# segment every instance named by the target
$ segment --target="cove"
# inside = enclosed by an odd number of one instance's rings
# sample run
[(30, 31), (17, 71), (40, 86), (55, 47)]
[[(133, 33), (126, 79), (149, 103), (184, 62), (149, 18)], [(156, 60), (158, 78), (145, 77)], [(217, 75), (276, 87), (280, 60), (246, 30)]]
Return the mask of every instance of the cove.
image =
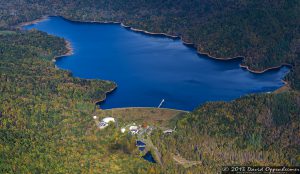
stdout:
[(116, 82), (118, 86), (116, 90), (107, 96), (106, 100), (99, 105), (104, 109), (124, 107), (157, 107), (163, 98), (165, 101), (161, 107), (185, 110), (192, 110), (196, 107), (205, 102), (212, 101), (228, 101), (242, 96), (247, 94), (273, 91), (284, 85), (282, 78), (286, 75), (289, 70), (286, 66), (279, 69), (270, 70), (260, 74), (252, 73), (240, 67), (241, 59), (236, 59), (225, 61), (212, 59), (202, 55), (197, 54), (196, 50), (183, 44), (181, 40), (163, 36), (151, 35), (138, 32), (132, 31), (123, 27), (119, 24), (107, 24), (93, 23), (73, 22), (60, 17), (50, 17), (37, 23), (22, 27), (28, 30), (34, 28), (57, 36), (62, 37), (71, 42), (75, 54), (56, 60), (56, 66), (62, 69), (70, 70), (75, 77), (90, 79), (97, 79), (110, 80)]

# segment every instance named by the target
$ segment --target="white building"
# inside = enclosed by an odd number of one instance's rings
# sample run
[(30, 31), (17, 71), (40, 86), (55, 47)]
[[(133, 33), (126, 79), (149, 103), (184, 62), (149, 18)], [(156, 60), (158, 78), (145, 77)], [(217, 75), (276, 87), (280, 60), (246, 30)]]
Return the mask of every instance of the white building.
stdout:
[(101, 121), (100, 123), (99, 121), (98, 127), (101, 129), (103, 129), (108, 126), (108, 123)]
[(162, 132), (165, 134), (169, 134), (173, 132), (175, 130), (171, 129), (169, 129)]
[(105, 117), (105, 119), (104, 117), (100, 123), (99, 121), (98, 127), (101, 129), (103, 129), (108, 126), (110, 122), (115, 122), (115, 119), (112, 117)]
[(168, 129), (162, 132), (165, 134), (170, 134), (175, 131), (176, 127), (175, 125), (174, 129)]
[(125, 133), (126, 129), (125, 128), (121, 128), (121, 132), (124, 133)]
[(107, 123), (111, 122), (115, 122), (115, 119), (112, 117), (106, 117), (102, 119), (102, 121)]
[(137, 134), (138, 132), (138, 126), (130, 126), (129, 129), (132, 135), (133, 134)]

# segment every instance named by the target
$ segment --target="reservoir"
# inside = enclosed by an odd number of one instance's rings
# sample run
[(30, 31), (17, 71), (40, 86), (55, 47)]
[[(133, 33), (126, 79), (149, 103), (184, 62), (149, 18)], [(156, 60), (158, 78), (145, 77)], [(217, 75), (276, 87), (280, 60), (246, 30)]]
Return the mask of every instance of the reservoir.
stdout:
[(164, 36), (151, 35), (133, 31), (118, 24), (109, 24), (91, 23), (73, 22), (60, 17), (48, 17), (47, 19), (34, 24), (24, 26), (24, 29), (37, 29), (59, 37), (62, 37), (71, 42), (75, 54), (57, 60), (56, 64), (59, 68), (71, 71), (75, 77), (90, 79), (100, 79), (114, 81), (118, 86), (116, 90), (107, 96), (106, 100), (100, 104), (100, 107), (106, 109), (110, 108), (129, 107), (157, 107), (163, 99), (165, 100), (161, 107), (185, 110), (192, 110), (205, 102), (212, 101), (227, 101), (235, 99), (248, 94), (274, 91), (284, 85), (282, 79), (287, 73), (290, 70), (286, 67), (259, 74), (252, 73), (240, 67), (241, 59), (236, 59), (228, 61), (215, 60), (203, 55), (199, 55), (195, 49), (184, 45), (180, 39), (176, 39)]

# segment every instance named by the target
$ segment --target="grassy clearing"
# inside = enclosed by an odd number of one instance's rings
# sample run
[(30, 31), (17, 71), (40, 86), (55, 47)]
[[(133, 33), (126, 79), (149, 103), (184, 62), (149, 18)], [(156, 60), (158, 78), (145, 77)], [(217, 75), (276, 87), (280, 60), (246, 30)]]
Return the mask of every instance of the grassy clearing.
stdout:
[(16, 32), (14, 31), (2, 30), (4, 31), (0, 31), (0, 35), (5, 35), (16, 34)]
[(195, 165), (202, 164), (202, 162), (200, 161), (190, 161), (180, 156), (179, 154), (177, 155), (172, 154), (173, 156), (173, 160), (177, 162), (177, 163), (181, 165), (185, 168), (187, 168), (191, 167)]
[(184, 111), (168, 109), (160, 108), (115, 108), (117, 109), (101, 110), (96, 110), (94, 114), (101, 118), (110, 116), (111, 117), (117, 118), (119, 120), (123, 122), (134, 122), (138, 124), (142, 124), (144, 123), (158, 126), (167, 127), (172, 119), (175, 118), (183, 116), (183, 115), (187, 113)]

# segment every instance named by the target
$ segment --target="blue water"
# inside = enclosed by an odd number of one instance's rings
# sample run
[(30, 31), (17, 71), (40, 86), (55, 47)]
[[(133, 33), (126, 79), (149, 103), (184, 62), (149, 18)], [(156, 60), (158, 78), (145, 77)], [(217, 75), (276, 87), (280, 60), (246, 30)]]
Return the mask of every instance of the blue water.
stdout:
[(137, 141), (136, 142), (136, 147), (137, 145), (140, 151), (144, 151), (146, 144), (143, 142), (139, 140)]
[(156, 162), (153, 157), (150, 151), (148, 151), (143, 157), (144, 159), (150, 162), (155, 163), (156, 163)]
[(209, 101), (228, 101), (250, 93), (267, 92), (276, 90), (283, 85), (282, 79), (288, 71), (288, 67), (283, 67), (278, 70), (274, 70), (261, 74), (255, 74), (239, 67), (241, 60), (224, 61), (214, 60), (202, 55), (197, 54), (196, 50), (183, 44), (180, 39), (174, 39), (162, 36), (156, 36), (135, 32), (124, 28), (118, 24), (101, 24), (72, 22), (59, 17), (49, 17), (48, 19), (38, 23), (23, 27), (29, 29), (35, 28), (53, 35), (65, 38), (71, 42), (74, 49), (74, 54), (58, 60), (55, 64), (60, 68), (72, 71), (73, 75), (81, 78), (110, 80), (116, 82), (119, 87), (113, 93), (108, 95), (107, 100), (101, 104), (100, 108), (137, 107), (157, 107), (163, 98), (165, 101), (161, 107), (191, 110), (203, 103)]
[(147, 145), (143, 142), (139, 140), (136, 141), (136, 146), (144, 146)]
[(144, 151), (145, 149), (145, 147), (139, 147), (140, 152), (141, 151)]

